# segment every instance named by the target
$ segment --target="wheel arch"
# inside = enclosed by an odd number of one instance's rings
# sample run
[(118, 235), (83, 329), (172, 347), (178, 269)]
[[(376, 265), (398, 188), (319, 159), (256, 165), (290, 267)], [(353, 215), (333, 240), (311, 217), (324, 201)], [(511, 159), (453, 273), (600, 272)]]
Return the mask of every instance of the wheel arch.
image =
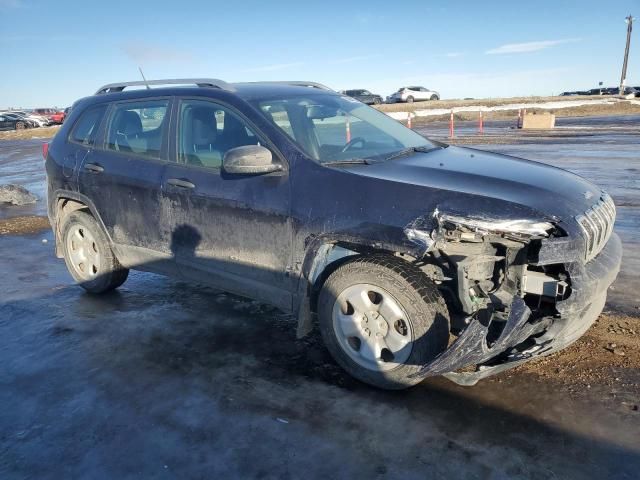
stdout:
[(317, 300), (322, 287), (329, 276), (339, 267), (355, 257), (376, 254), (384, 254), (395, 257), (399, 254), (412, 254), (407, 249), (399, 245), (387, 244), (381, 244), (365, 238), (355, 238), (351, 236), (335, 235), (327, 235), (316, 238), (308, 244), (298, 282), (298, 291), (295, 297), (292, 311), (298, 313), (297, 337), (301, 338), (313, 331), (312, 316), (317, 310)]
[(62, 221), (70, 214), (75, 211), (82, 210), (88, 211), (95, 219), (101, 229), (108, 239), (111, 244), (113, 244), (111, 237), (105, 226), (103, 221), (94, 204), (88, 197), (77, 192), (65, 191), (61, 190), (54, 193), (53, 210), (53, 226), (55, 237), (55, 253), (58, 258), (62, 258), (61, 239), (61, 229)]

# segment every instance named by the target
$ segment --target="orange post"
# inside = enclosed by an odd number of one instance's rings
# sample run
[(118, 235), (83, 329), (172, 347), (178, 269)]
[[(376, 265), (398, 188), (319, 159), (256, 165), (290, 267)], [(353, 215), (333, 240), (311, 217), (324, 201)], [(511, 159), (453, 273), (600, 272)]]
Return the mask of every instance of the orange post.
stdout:
[(454, 116), (453, 111), (452, 109), (450, 114), (449, 131), (449, 137), (452, 138), (454, 137)]
[(351, 140), (350, 123), (349, 116), (347, 116), (346, 119), (346, 125), (345, 123), (346, 129), (346, 143), (349, 143)]
[(412, 127), (411, 113), (409, 112), (407, 112), (408, 117), (407, 120), (407, 127), (411, 129)]
[(481, 109), (479, 112), (479, 133), (482, 134), (483, 134), (483, 113)]
[(521, 128), (522, 123), (522, 109), (519, 109), (518, 112), (518, 118), (516, 127), (519, 128)]

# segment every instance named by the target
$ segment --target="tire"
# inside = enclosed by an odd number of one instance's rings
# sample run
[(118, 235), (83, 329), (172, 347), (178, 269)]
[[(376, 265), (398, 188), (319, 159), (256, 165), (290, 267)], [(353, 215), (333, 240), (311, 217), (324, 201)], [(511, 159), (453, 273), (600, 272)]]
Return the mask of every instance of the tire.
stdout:
[(368, 384), (385, 389), (404, 389), (419, 383), (423, 378), (410, 376), (416, 374), (423, 366), (447, 348), (449, 335), (449, 314), (443, 298), (431, 280), (419, 268), (391, 255), (376, 254), (356, 258), (340, 266), (328, 277), (321, 290), (318, 301), (319, 326), (325, 345), (338, 364), (352, 376)]
[(26, 126), (24, 122), (17, 122), (15, 125), (15, 129), (18, 130), (23, 130), (27, 127)]
[(373, 102), (375, 106), (376, 105), (380, 105), (382, 103), (380, 98), (375, 98)]
[(61, 230), (61, 240), (65, 263), (69, 272), (77, 283), (87, 291), (96, 294), (108, 292), (120, 286), (126, 281), (129, 271), (121, 265), (113, 253), (108, 238), (93, 216), (85, 211), (79, 210), (73, 212), (63, 219)]
[(413, 103), (414, 101), (414, 97), (412, 96), (408, 96), (406, 100), (406, 103)]
[(432, 95), (430, 98), (431, 101), (435, 101), (439, 100), (439, 97), (436, 95)]

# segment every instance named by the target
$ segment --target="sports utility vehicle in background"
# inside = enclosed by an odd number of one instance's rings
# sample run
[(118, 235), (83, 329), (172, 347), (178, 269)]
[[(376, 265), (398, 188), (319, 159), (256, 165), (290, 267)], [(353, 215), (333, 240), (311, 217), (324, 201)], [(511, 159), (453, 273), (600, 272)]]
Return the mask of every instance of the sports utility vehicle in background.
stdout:
[(127, 90), (145, 85), (142, 81), (107, 85), (92, 96), (76, 102), (67, 121), (45, 151), (48, 186), (48, 212), (55, 235), (57, 256), (63, 257), (71, 274), (87, 291), (101, 294), (124, 283), (130, 269), (148, 270), (206, 284), (274, 305), (298, 316), (298, 335), (307, 334), (317, 322), (327, 348), (343, 368), (360, 380), (384, 388), (405, 388), (428, 376), (441, 374), (463, 385), (568, 346), (588, 329), (604, 307), (607, 289), (619, 272), (621, 243), (614, 231), (615, 207), (606, 192), (574, 174), (544, 164), (430, 141), (380, 112), (317, 84), (300, 82), (226, 83), (216, 79), (148, 81), (149, 89)]
[(356, 89), (352, 90), (346, 90), (341, 93), (360, 101), (368, 105), (376, 105), (381, 104), (383, 100), (380, 95), (374, 94), (367, 90), (361, 89)]
[(387, 103), (391, 103), (404, 102), (411, 103), (415, 101), (439, 100), (440, 96), (438, 92), (432, 91), (424, 87), (414, 86), (410, 87), (403, 87), (393, 94), (387, 97)]

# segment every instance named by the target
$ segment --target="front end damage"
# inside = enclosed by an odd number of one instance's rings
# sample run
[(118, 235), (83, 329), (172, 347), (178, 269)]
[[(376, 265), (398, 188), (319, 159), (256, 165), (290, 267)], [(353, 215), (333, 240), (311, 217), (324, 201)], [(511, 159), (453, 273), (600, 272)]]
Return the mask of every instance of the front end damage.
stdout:
[[(603, 218), (591, 235), (567, 235), (553, 220), (545, 221), (517, 218), (508, 220), (486, 217), (468, 217), (436, 209), (433, 214), (418, 218), (403, 229), (406, 237), (424, 253), (419, 260), (424, 272), (438, 284), (450, 307), (454, 340), (444, 352), (423, 367), (417, 375), (422, 377), (440, 375), (462, 385), (472, 385), (483, 378), (513, 367), (539, 356), (548, 355), (566, 347), (582, 335), (596, 319), (604, 307), (607, 289), (616, 278), (621, 262), (621, 242), (612, 231), (616, 213), (610, 198), (602, 194), (608, 208), (613, 208), (613, 215), (599, 215)], [(595, 242), (599, 242), (598, 251), (593, 255)]]

